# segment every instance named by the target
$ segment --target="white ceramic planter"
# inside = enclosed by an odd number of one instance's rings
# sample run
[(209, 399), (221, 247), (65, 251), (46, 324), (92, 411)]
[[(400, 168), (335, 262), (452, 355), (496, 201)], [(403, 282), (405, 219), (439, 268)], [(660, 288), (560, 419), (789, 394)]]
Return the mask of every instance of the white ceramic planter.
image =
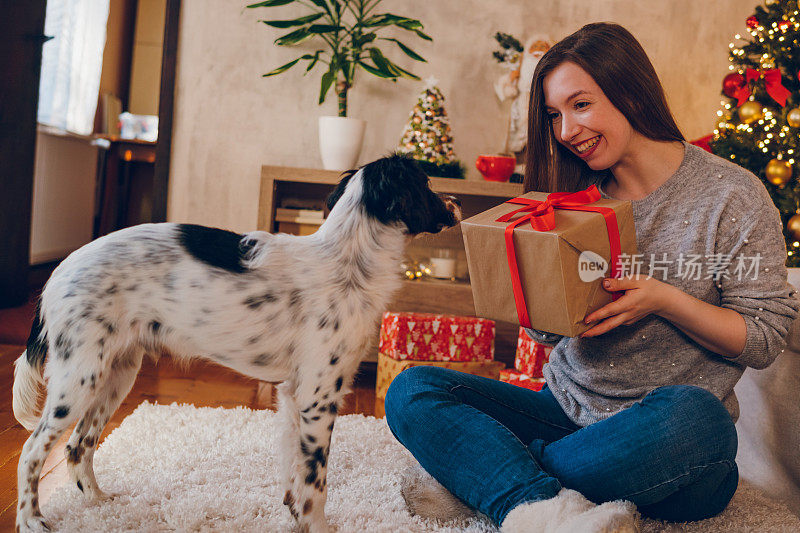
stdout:
[(366, 124), (365, 120), (346, 117), (332, 116), (321, 116), (319, 120), (319, 133), (320, 151), (324, 169), (341, 171), (355, 168), (361, 149)]

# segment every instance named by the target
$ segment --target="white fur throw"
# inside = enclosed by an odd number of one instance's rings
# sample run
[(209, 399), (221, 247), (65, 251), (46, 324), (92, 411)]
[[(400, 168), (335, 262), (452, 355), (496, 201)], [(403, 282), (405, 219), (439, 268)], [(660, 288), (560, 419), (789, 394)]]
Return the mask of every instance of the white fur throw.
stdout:
[[(144, 402), (102, 443), (95, 457), (96, 476), (102, 490), (120, 495), (114, 500), (93, 505), (85, 504), (78, 489), (71, 483), (58, 489), (42, 509), (44, 516), (57, 531), (288, 531), (292, 523), (290, 513), (281, 502), (277, 479), (275, 415), (272, 411), (253, 411), (248, 409), (198, 408), (186, 405), (154, 405)], [(360, 415), (347, 415), (337, 418), (331, 447), (327, 511), (329, 519), (341, 532), (497, 532), (496, 528), (484, 517), (478, 516), (442, 525), (410, 515), (401, 495), (399, 480), (414, 459), (392, 436), (384, 420)], [(698, 532), (763, 531), (800, 531), (800, 521), (781, 504), (773, 502), (744, 482), (726, 511), (713, 519), (681, 526), (680, 531)], [(674, 531), (675, 525), (646, 520), (643, 524), (645, 532)]]

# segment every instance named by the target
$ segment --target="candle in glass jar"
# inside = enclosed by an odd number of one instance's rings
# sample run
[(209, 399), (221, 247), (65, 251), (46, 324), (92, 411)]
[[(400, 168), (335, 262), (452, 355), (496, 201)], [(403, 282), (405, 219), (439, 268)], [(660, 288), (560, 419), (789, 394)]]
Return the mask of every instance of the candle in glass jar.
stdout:
[(434, 250), (430, 259), (431, 274), (433, 277), (450, 279), (455, 278), (456, 270), (456, 259), (452, 249), (437, 249)]

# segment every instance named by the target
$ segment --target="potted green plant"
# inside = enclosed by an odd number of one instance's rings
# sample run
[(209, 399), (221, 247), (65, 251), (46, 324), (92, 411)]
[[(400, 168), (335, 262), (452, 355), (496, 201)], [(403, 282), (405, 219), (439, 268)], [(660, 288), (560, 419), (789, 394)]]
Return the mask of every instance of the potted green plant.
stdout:
[(307, 61), (305, 74), (320, 64), (328, 66), (321, 77), (319, 104), (323, 103), (333, 85), (338, 98), (338, 116), (321, 116), (319, 123), (320, 147), (324, 168), (341, 170), (354, 167), (361, 148), (366, 121), (347, 117), (347, 94), (355, 82), (356, 74), (361, 68), (370, 74), (396, 82), (401, 77), (419, 80), (418, 76), (400, 67), (387, 58), (378, 46), (378, 41), (394, 42), (403, 53), (417, 61), (426, 60), (395, 37), (378, 37), (378, 32), (389, 27), (396, 27), (411, 32), (428, 42), (433, 39), (424, 33), (422, 23), (417, 20), (387, 13), (377, 14), (373, 12), (382, 0), (268, 0), (248, 5), (248, 8), (274, 7), (298, 3), (308, 8), (309, 13), (293, 20), (261, 20), (268, 26), (293, 30), (273, 41), (277, 46), (294, 46), (315, 38), (321, 46), (318, 50), (303, 55), (263, 75), (267, 77), (283, 73), (301, 61)]

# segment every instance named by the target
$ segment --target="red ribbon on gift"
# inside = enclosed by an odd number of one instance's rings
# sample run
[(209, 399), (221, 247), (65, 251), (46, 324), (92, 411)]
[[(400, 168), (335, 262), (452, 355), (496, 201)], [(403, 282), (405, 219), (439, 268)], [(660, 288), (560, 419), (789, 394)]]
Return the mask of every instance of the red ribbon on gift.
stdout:
[[(506, 250), (512, 281), (512, 286), (520, 325), (527, 328), (531, 327), (520, 279), (513, 238), (513, 230), (525, 222), (530, 222), (532, 228), (537, 231), (549, 231), (555, 228), (555, 208), (562, 209), (597, 212), (604, 216), (609, 237), (611, 261), (611, 277), (619, 277), (619, 256), (621, 252), (620, 237), (616, 214), (612, 208), (588, 205), (600, 199), (601, 195), (596, 186), (592, 185), (587, 189), (572, 193), (552, 193), (543, 201), (519, 197), (511, 199), (506, 202), (525, 206), (498, 218), (496, 222), (510, 222), (505, 231)], [(614, 292), (612, 295), (613, 301), (620, 297), (620, 292)], [(521, 214), (518, 219), (512, 220)]]
[(734, 96), (737, 100), (737, 107), (740, 106), (750, 97), (751, 93), (749, 86), (750, 82), (758, 80), (763, 76), (767, 93), (778, 103), (782, 106), (785, 106), (787, 97), (792, 93), (782, 85), (781, 78), (781, 74), (779, 69), (765, 69), (757, 70), (749, 68), (746, 71), (746, 83), (741, 87), (735, 91)]

